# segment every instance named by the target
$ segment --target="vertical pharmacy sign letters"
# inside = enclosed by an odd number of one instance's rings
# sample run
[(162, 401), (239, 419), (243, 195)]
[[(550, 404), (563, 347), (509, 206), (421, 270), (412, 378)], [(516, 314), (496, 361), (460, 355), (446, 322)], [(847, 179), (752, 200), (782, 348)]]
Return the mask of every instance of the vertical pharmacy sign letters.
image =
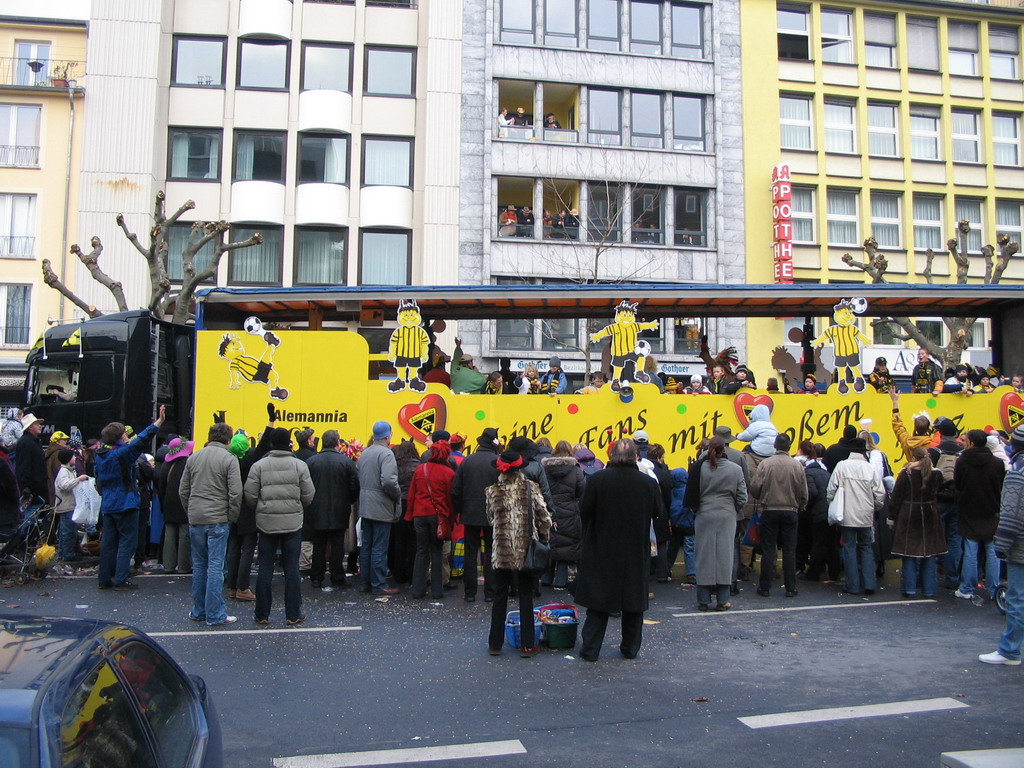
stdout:
[(793, 232), (792, 221), (792, 187), (789, 164), (779, 163), (772, 168), (772, 180), (773, 255), (774, 263), (774, 282), (780, 284), (793, 284), (792, 239)]

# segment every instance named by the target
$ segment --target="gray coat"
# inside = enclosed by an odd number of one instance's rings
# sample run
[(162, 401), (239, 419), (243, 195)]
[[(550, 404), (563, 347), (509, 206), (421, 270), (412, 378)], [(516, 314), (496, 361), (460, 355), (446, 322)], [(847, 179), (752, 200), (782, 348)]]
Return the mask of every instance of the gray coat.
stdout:
[(397, 461), (386, 440), (375, 440), (361, 455), (357, 464), (359, 488), (359, 514), (361, 518), (376, 521), (394, 523), (401, 517), (401, 490), (398, 482)]
[(242, 486), (238, 461), (230, 452), (226, 444), (210, 441), (201, 450), (188, 457), (183, 471), (179, 488), (179, 498), (188, 515), (188, 520), (191, 525), (217, 524), (235, 522), (238, 517), (242, 496)]
[(747, 501), (747, 488), (744, 482), (741, 468), (732, 461), (719, 461), (718, 468), (712, 468), (709, 461), (703, 461), (700, 467), (700, 472), (697, 484), (699, 496), (699, 505), (695, 511), (698, 516), (708, 512), (727, 511), (738, 515)]
[(255, 507), (256, 521), (259, 532), (270, 534), (284, 534), (300, 530), (303, 522), (303, 507), (313, 500), (315, 491), (307, 465), (287, 450), (272, 450), (254, 464), (247, 478), (244, 488), (246, 502)]

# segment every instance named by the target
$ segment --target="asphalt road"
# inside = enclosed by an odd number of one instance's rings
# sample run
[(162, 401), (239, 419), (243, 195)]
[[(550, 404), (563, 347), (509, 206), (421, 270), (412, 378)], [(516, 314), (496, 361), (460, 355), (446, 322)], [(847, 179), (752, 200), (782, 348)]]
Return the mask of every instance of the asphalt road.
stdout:
[[(302, 585), (308, 622), (300, 629), (284, 629), (282, 577), (275, 577), (275, 605), (268, 630), (252, 623), (250, 603), (228, 602), (240, 621), (229, 628), (207, 629), (188, 621), (190, 578), (177, 576), (142, 576), (137, 593), (98, 591), (93, 578), (56, 578), (0, 590), (3, 611), (102, 618), (129, 623), (156, 634), (188, 671), (205, 677), (222, 716), (227, 766), (241, 768), (419, 764), (430, 758), (458, 768), (529, 766), (729, 766), (733, 768), (824, 766), (937, 766), (942, 751), (1024, 746), (1021, 700), (1024, 668), (983, 666), (976, 655), (993, 650), (1005, 622), (993, 605), (975, 606), (944, 591), (936, 601), (901, 602), (893, 561), (885, 588), (869, 598), (840, 594), (838, 585), (804, 584), (796, 599), (758, 597), (748, 582), (728, 613), (697, 613), (693, 587), (655, 583), (640, 658), (625, 661), (617, 651), (619, 631), (612, 621), (601, 659), (595, 664), (578, 661), (570, 651), (543, 649), (536, 658), (523, 659), (507, 645), (501, 658), (487, 655), (486, 636), (490, 603), (463, 603), (460, 590), (448, 593), (440, 605), (399, 595), (382, 601), (351, 589), (326, 593)], [(783, 725), (738, 719), (831, 708), (872, 707), (898, 702), (896, 714), (870, 709), (795, 717), (799, 722)], [(560, 602), (566, 593), (545, 590), (543, 602)]]

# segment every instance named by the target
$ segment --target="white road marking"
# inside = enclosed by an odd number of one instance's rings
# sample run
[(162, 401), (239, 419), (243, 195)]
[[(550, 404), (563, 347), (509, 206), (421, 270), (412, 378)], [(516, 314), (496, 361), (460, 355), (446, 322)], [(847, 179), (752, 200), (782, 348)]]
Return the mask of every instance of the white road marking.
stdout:
[(233, 635), (252, 635), (285, 633), (289, 634), (355, 631), (361, 630), (362, 626), (341, 626), (339, 627), (300, 627), (237, 629), (220, 629), (213, 627), (203, 630), (181, 631), (147, 632), (150, 637), (198, 636), (207, 637)]
[(492, 757), (519, 754), (528, 752), (519, 740), (504, 741), (442, 746), (327, 754), (276, 758), (273, 762), (274, 768), (350, 768), (356, 766), (368, 766), (432, 762), (456, 759)]
[(691, 613), (677, 613), (671, 615), (677, 618), (715, 616), (725, 616), (741, 614), (754, 614), (774, 612), (793, 612), (829, 609), (870, 608), (886, 606), (908, 606), (933, 604), (938, 602), (933, 599), (918, 599), (914, 600), (882, 601), (804, 606), (800, 605), (789, 607), (753, 609), (730, 610), (722, 612), (714, 611)]
[(738, 718), (740, 722), (752, 729), (872, 717), (907, 714), (955, 709), (968, 708), (969, 704), (947, 697), (931, 699), (902, 701), (881, 704), (832, 708), (773, 714)]

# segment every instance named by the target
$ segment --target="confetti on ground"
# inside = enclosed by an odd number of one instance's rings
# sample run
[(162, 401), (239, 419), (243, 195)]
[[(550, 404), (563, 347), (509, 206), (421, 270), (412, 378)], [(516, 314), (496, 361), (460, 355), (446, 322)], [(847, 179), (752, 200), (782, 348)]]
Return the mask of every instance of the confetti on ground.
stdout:
[(85, 610), (89, 608), (90, 606), (86, 604), (82, 604), (74, 606), (76, 609)]
[(389, 597), (378, 597), (380, 598), (375, 598), (375, 602), (382, 603), (388, 603), (389, 601)]
[(657, 625), (661, 623), (660, 621), (650, 620), (646, 619), (643, 621), (644, 625)]
[(695, 697), (691, 699), (692, 702), (701, 703), (708, 702), (710, 698), (706, 697)]

